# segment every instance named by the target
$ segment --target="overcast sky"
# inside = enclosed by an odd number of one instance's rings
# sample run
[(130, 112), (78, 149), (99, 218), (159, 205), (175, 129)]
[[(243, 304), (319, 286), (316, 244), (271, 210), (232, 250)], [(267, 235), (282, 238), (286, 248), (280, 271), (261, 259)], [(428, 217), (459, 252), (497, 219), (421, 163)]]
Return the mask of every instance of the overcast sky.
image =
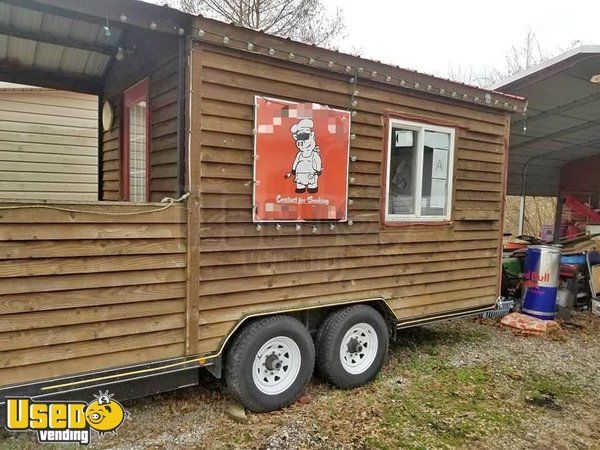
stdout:
[(472, 67), (477, 70), (483, 67), (503, 66), (504, 56), (512, 45), (522, 42), (529, 26), (534, 31), (544, 50), (550, 53), (557, 53), (559, 47), (566, 48), (573, 40), (579, 40), (586, 44), (600, 44), (600, 1), (566, 0), (505, 0), (499, 1), (437, 0), (415, 0), (411, 2), (399, 0), (322, 0), (328, 5), (341, 7), (345, 13), (348, 35), (346, 41), (350, 48), (339, 48), (345, 50), (355, 48), (365, 57), (399, 65), (403, 67), (446, 76), (450, 67)]
[[(505, 56), (512, 46), (523, 43), (529, 27), (535, 33), (544, 52), (551, 56), (560, 53), (560, 49), (570, 48), (572, 42), (577, 40), (584, 44), (600, 44), (600, 1), (592, 0), (462, 0), (322, 0), (325, 5), (332, 10), (338, 7), (343, 8), (347, 29), (347, 35), (339, 49), (346, 52), (357, 53), (364, 57), (440, 76), (448, 76), (449, 70), (466, 72), (470, 68), (479, 73), (484, 67), (503, 69)], [(162, 4), (165, 0), (145, 0)]]

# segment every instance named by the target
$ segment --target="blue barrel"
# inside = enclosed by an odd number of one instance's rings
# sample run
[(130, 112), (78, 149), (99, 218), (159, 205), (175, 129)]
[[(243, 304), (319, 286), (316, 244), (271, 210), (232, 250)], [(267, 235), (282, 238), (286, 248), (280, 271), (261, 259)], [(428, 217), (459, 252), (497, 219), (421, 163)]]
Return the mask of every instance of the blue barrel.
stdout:
[(560, 260), (560, 248), (552, 246), (540, 245), (538, 246), (530, 246), (527, 251), (523, 279), (523, 302), (522, 311), (526, 314), (544, 320), (553, 320), (555, 316), (555, 308), (559, 282)]

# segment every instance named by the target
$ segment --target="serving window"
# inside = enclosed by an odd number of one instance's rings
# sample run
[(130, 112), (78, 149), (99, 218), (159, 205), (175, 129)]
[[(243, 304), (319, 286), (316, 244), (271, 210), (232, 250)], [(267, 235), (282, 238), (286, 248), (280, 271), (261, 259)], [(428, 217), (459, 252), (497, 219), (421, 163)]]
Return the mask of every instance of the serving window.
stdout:
[(445, 221), (450, 220), (454, 150), (454, 129), (394, 119), (390, 119), (387, 154), (385, 205), (385, 222), (420, 221)]

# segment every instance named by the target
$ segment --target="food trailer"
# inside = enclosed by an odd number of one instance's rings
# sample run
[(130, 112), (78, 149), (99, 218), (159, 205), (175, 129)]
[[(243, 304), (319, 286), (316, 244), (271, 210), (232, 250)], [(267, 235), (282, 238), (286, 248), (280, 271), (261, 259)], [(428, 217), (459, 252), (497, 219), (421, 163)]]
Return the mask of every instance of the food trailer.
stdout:
[[(12, 181), (14, 197), (0, 200), (0, 395), (51, 398), (81, 397), (86, 392), (110, 389), (121, 400), (198, 384), (200, 367), (224, 379), (230, 393), (252, 411), (267, 411), (293, 403), (308, 383), (316, 364), (321, 375), (336, 387), (349, 388), (366, 383), (378, 373), (396, 329), (493, 310), (499, 295), (502, 224), (510, 115), (527, 109), (524, 99), (490, 91), (136, 1), (2, 0), (1, 38), (8, 42), (0, 56), (0, 80), (98, 95), (98, 202), (18, 200), (27, 182)], [(41, 124), (37, 127), (38, 143), (27, 158), (69, 151), (69, 142), (57, 145)], [(0, 166), (0, 174), (18, 171), (25, 160)], [(18, 146), (19, 137), (3, 122), (0, 131)], [(73, 142), (90, 137), (71, 135), (67, 118), (64, 133)], [(48, 173), (70, 169), (56, 163)], [(49, 175), (45, 190), (55, 189)]]

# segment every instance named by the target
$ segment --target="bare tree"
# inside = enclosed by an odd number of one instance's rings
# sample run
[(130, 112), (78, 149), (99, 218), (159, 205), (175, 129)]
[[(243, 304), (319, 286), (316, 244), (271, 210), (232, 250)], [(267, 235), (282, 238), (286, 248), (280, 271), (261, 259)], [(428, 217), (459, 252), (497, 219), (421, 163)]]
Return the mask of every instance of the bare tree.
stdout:
[(572, 49), (582, 44), (580, 40), (571, 41), (567, 46), (559, 47), (553, 52), (549, 52), (543, 49), (534, 31), (530, 28), (528, 28), (522, 40), (519, 44), (512, 45), (504, 57), (505, 61), (502, 67), (488, 67), (481, 70), (476, 70), (472, 68), (460, 66), (456, 67), (450, 66), (448, 69), (448, 77), (451, 79), (483, 87), (489, 86), (503, 79), (524, 71), (532, 67), (536, 66), (558, 54)]
[(325, 6), (321, 0), (168, 0), (167, 4), (193, 14), (201, 14), (208, 17), (246, 27), (320, 46), (332, 46), (338, 38), (342, 37), (345, 30), (343, 12), (339, 7), (331, 14), (327, 14)]

